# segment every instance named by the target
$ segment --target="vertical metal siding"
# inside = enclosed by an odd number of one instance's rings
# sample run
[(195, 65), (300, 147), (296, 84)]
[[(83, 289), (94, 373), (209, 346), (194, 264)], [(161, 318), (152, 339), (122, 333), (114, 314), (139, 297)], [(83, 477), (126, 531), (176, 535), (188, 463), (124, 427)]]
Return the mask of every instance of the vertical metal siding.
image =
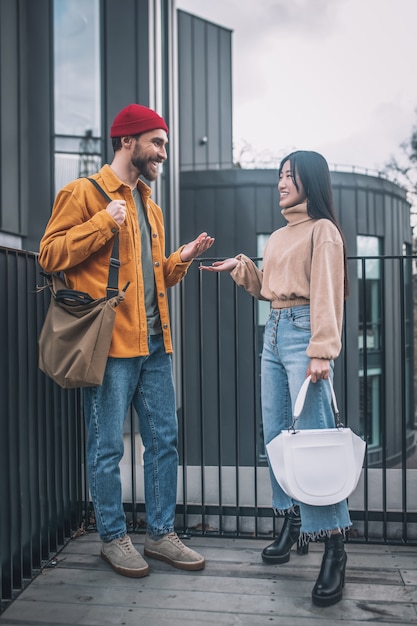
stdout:
[(199, 170), (228, 168), (232, 166), (232, 104), (231, 81), (231, 32), (223, 28), (178, 10), (178, 53), (179, 103), (180, 155), (180, 169), (185, 170)]
[[(0, 126), (1, 132), (0, 155), (0, 229), (12, 233), (21, 234), (21, 212), (20, 203), (15, 201), (19, 198), (19, 63), (19, 30), (18, 26), (19, 10), (19, 3), (7, 3), (1, 2), (0, 7), (0, 89), (2, 96), (0, 106)], [(12, 211), (8, 210), (11, 205), (19, 209)], [(7, 98), (3, 97), (5, 93), (9, 94)]]

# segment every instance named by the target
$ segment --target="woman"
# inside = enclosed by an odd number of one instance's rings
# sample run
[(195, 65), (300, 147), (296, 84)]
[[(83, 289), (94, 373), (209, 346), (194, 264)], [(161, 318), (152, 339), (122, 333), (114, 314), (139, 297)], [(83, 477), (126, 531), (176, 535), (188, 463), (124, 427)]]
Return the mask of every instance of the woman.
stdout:
[[(280, 207), (288, 224), (272, 234), (265, 248), (262, 271), (244, 254), (205, 266), (200, 269), (217, 272), (230, 271), (233, 279), (256, 298), (271, 301), (271, 310), (265, 328), (261, 370), (261, 397), (265, 444), (291, 425), (295, 399), (306, 376), (311, 375), (311, 382), (302, 414), (296, 425), (300, 428), (334, 428), (328, 379), (333, 380), (333, 360), (340, 354), (344, 299), (348, 293), (345, 243), (335, 214), (329, 170), (326, 160), (319, 153), (308, 151), (296, 151), (283, 158), (279, 168)], [(289, 561), (291, 547), (298, 542), (298, 553), (305, 554), (308, 550), (308, 541), (324, 537), (325, 549), (319, 575), (312, 592), (313, 603), (319, 606), (329, 606), (341, 600), (347, 559), (344, 547), (344, 535), (351, 523), (346, 501), (330, 506), (313, 506), (295, 502), (284, 492), (270, 470), (272, 486), (272, 504), (275, 511), (286, 516), (281, 531), (274, 542), (263, 550), (262, 557), (266, 563), (284, 563)]]

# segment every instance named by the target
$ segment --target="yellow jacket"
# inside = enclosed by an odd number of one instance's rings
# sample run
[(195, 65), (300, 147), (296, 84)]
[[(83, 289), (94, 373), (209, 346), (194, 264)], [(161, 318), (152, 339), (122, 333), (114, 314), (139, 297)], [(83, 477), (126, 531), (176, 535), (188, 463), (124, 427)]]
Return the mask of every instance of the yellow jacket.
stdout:
[[(136, 208), (130, 187), (119, 180), (108, 164), (93, 176), (112, 199), (122, 199), (126, 201), (127, 212), (124, 224), (120, 227), (105, 210), (108, 203), (92, 183), (84, 178), (77, 179), (64, 187), (57, 195), (49, 222), (40, 243), (39, 264), (48, 273), (64, 271), (67, 287), (86, 292), (93, 298), (102, 298), (106, 293), (109, 265), (115, 233), (119, 232), (119, 290), (130, 280), (125, 299), (116, 309), (116, 318), (109, 355), (113, 357), (134, 357), (148, 354), (148, 336), (141, 262), (141, 242)], [(181, 248), (165, 258), (165, 236), (162, 210), (151, 200), (151, 189), (139, 179), (138, 186), (150, 225), (152, 253), (157, 298), (166, 353), (172, 351), (172, 345), (167, 294), (166, 289), (176, 284), (184, 277), (191, 262), (182, 262), (180, 256)]]

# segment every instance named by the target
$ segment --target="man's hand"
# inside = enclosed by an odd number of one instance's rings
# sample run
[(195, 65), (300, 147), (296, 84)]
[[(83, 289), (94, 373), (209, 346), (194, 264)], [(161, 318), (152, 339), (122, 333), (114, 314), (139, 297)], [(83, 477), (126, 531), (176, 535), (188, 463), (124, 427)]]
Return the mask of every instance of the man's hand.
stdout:
[(203, 232), (193, 241), (185, 245), (180, 254), (181, 260), (183, 262), (187, 262), (192, 261), (196, 257), (202, 254), (212, 246), (214, 242), (214, 238), (209, 236), (206, 232)]
[(200, 265), (199, 269), (214, 272), (223, 272), (227, 271), (231, 272), (238, 264), (238, 259), (231, 257), (233, 258), (228, 258), (222, 261), (215, 261), (211, 266)]
[(113, 218), (119, 226), (123, 224), (125, 220), (126, 216), (126, 201), (121, 199), (119, 200), (113, 200), (107, 205), (106, 210)]

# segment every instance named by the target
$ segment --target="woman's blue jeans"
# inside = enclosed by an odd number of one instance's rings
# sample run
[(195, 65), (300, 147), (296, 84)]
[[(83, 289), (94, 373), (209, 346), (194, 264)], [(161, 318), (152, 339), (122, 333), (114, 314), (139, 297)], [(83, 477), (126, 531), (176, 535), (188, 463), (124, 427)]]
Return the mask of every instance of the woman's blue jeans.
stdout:
[(132, 403), (139, 417), (140, 431), (144, 448), (144, 477), (147, 529), (152, 536), (159, 536), (174, 531), (177, 485), (178, 457), (177, 447), (178, 431), (172, 370), (172, 358), (165, 351), (161, 334), (149, 337), (149, 356), (130, 358), (113, 358), (109, 357), (102, 385), (84, 389), (84, 411), (88, 431), (87, 450), (87, 459), (90, 488), (95, 511), (97, 527), (101, 539), (107, 542), (126, 535), (126, 520), (122, 502), (122, 489), (119, 465), (124, 452), (123, 426), (129, 408)]
[[(264, 437), (266, 445), (284, 429), (289, 428), (292, 423), (294, 404), (301, 386), (305, 379), (310, 358), (305, 354), (311, 337), (310, 324), (310, 307), (307, 305), (271, 311), (265, 327), (264, 341), (261, 370), (261, 393)], [(346, 501), (330, 506), (313, 506), (295, 502), (281, 489), (270, 467), (272, 490), (272, 507), (278, 511), (286, 511), (295, 504), (299, 504), (302, 524), (301, 532), (313, 538), (321, 537), (334, 529), (346, 530), (351, 524), (350, 518)], [(335, 424), (331, 404), (330, 387), (327, 381), (321, 380), (309, 386), (304, 408), (297, 423), (297, 428), (332, 428)], [(333, 363), (331, 363), (331, 379), (333, 376)]]

